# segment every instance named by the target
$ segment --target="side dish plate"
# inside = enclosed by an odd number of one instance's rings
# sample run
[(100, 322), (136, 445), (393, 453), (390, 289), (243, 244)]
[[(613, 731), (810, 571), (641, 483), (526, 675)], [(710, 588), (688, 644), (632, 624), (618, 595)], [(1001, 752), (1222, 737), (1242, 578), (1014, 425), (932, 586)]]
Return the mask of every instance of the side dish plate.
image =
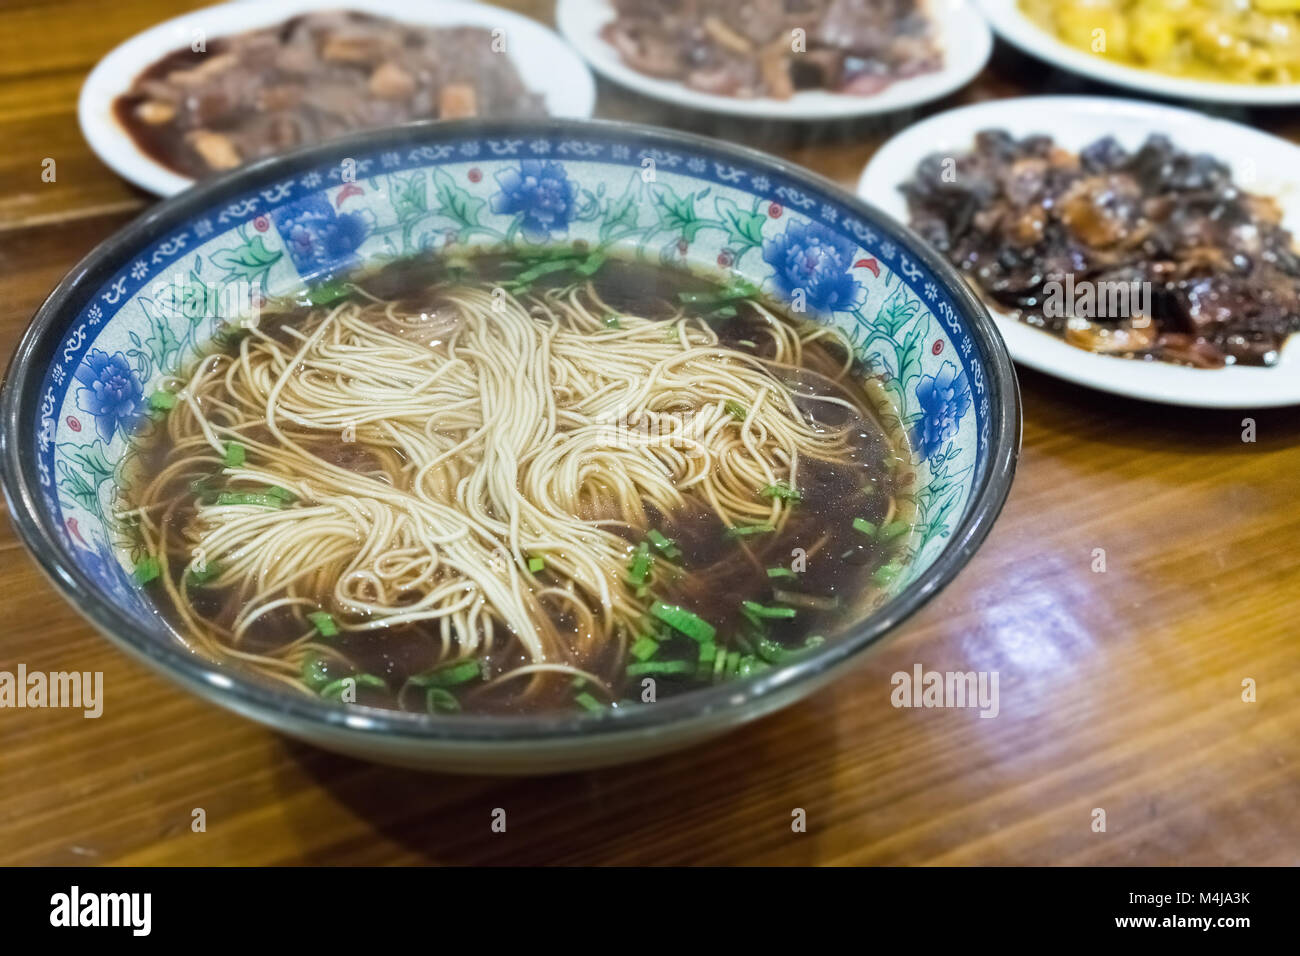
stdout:
[[(1273, 197), (1283, 208), (1285, 227), (1300, 235), (1300, 147), (1246, 126), (1173, 107), (1109, 98), (1053, 96), (1000, 100), (941, 113), (898, 134), (878, 152), (861, 175), (858, 195), (905, 223), (910, 217), (899, 187), (913, 176), (920, 161), (930, 154), (953, 155), (969, 149), (978, 131), (1002, 128), (1017, 137), (1048, 133), (1063, 147), (1076, 152), (1104, 135), (1114, 135), (1126, 148), (1137, 148), (1151, 133), (1165, 133), (1181, 149), (1212, 154), (1231, 167), (1235, 182), (1252, 192)], [(1300, 404), (1300, 335), (1291, 336), (1276, 366), (1202, 370), (1166, 363), (1100, 355), (1084, 351), (989, 306), (1015, 362), (1076, 383), (1128, 397), (1191, 407), (1256, 408)]]
[(931, 0), (930, 11), (939, 31), (945, 62), (939, 71), (896, 82), (875, 95), (854, 95), (820, 91), (802, 91), (786, 101), (770, 97), (749, 99), (696, 92), (679, 82), (651, 77), (625, 65), (616, 50), (600, 36), (602, 28), (616, 17), (608, 0), (559, 0), (556, 11), (557, 28), (600, 75), (635, 92), (684, 107), (722, 114), (789, 121), (814, 121), (849, 118), (892, 112), (941, 98), (968, 84), (988, 61), (992, 46), (992, 34), (978, 11), (966, 0)]
[(996, 35), (1030, 55), (1062, 69), (1103, 82), (1135, 90), (1145, 95), (1165, 96), (1173, 98), (1261, 106), (1285, 106), (1300, 103), (1300, 84), (1259, 84), (1216, 82), (1161, 73), (1157, 71), (1129, 65), (1075, 48), (1041, 27), (1022, 12), (1017, 0), (976, 0)]
[[(128, 90), (141, 71), (164, 56), (196, 41), (268, 27), (301, 13), (325, 9), (318, 0), (263, 0), (257, 3), (229, 2), (195, 11), (154, 26), (119, 45), (96, 65), (82, 87), (77, 110), (81, 129), (92, 149), (110, 168), (142, 189), (168, 197), (192, 185), (195, 180), (169, 169), (144, 153), (114, 116), (113, 105), (117, 97)], [(505, 47), (526, 87), (543, 95), (549, 115), (559, 118), (590, 118), (595, 102), (595, 83), (585, 63), (555, 33), (530, 18), (486, 4), (456, 0), (415, 4), (389, 0), (342, 0), (337, 8), (387, 17), (409, 24), (432, 27), (474, 26), (500, 31)]]

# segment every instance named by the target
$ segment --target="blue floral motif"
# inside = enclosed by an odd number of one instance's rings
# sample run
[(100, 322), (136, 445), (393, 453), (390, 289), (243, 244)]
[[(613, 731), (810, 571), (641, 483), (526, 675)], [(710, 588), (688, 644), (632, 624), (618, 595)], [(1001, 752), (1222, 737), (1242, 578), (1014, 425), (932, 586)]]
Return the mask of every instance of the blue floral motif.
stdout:
[(348, 269), (358, 263), (357, 250), (370, 232), (372, 223), (361, 213), (337, 213), (325, 193), (317, 193), (274, 210), (271, 216), (299, 273), (305, 277), (313, 277)]
[(574, 187), (560, 162), (524, 159), (518, 168), (508, 168), (496, 174), (501, 190), (493, 196), (491, 209), (498, 214), (521, 216), (521, 227), (524, 235), (531, 239), (547, 239), (555, 232), (566, 231), (574, 209)]
[(105, 443), (109, 443), (118, 429), (129, 432), (137, 422), (143, 409), (143, 389), (139, 378), (121, 352), (109, 354), (99, 349), (91, 349), (76, 371), (75, 378), (83, 386), (76, 391), (76, 406), (94, 418), (97, 433)]
[(861, 302), (862, 288), (849, 271), (852, 266), (854, 247), (851, 243), (820, 224), (792, 222), (783, 233), (765, 244), (763, 259), (774, 268), (777, 287), (785, 297), (793, 299), (800, 289), (807, 310), (823, 313), (853, 309)]
[(971, 409), (971, 394), (964, 371), (959, 370), (953, 363), (945, 361), (935, 375), (923, 375), (916, 386), (916, 394), (921, 416), (911, 427), (910, 438), (916, 454), (922, 459), (930, 459), (941, 450), (945, 443), (957, 434), (961, 418)]

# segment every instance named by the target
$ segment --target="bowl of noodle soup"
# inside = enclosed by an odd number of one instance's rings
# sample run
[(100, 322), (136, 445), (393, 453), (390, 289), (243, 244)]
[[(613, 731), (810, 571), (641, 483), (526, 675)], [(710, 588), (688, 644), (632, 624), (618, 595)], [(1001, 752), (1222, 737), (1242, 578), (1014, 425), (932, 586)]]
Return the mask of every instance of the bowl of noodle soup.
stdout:
[(550, 772), (634, 760), (700, 741), (812, 694), (948, 582), (982, 542), (1008, 493), (1020, 441), (1015, 373), (987, 313), (952, 270), (903, 227), (828, 182), (764, 154), (674, 132), (609, 123), (471, 121), (403, 126), (260, 161), (165, 201), (98, 248), (53, 291), (22, 340), (5, 378), (0, 445), (5, 490), (19, 533), (56, 586), (113, 642), (204, 697), (292, 736), (363, 758), (426, 769), (500, 773)]

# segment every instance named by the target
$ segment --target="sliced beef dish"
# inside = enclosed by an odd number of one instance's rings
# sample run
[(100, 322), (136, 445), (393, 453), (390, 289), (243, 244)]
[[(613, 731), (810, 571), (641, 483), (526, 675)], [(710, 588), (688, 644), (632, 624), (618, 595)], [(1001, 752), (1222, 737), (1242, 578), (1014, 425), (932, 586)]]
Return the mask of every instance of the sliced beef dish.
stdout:
[(876, 94), (894, 81), (939, 69), (943, 62), (931, 22), (918, 0), (611, 0), (617, 16), (601, 33), (628, 67), (651, 76), (679, 81), (698, 91), (723, 96), (788, 98), (804, 88), (862, 95)]
[(118, 119), (145, 153), (177, 172), (197, 178), (291, 148), (317, 142), (355, 130), (393, 125), (413, 120), (545, 114), (541, 96), (528, 92), (509, 58), (493, 50), (491, 31), (476, 27), (426, 28), (355, 12), (331, 11), (298, 16), (272, 27), (208, 41), (205, 51), (177, 50), (147, 68), (114, 104)]
[(1108, 136), (1075, 154), (1058, 147), (1049, 136), (1032, 136), (1018, 140), (1001, 130), (979, 133), (972, 151), (958, 156), (931, 155), (918, 166), (914, 178), (903, 186), (913, 228), (948, 257), (988, 301), (1087, 350), (1207, 368), (1274, 364), (1287, 337), (1300, 330), (1300, 260), (1276, 201), (1244, 191), (1233, 182), (1229, 168), (1214, 157), (1180, 151), (1166, 136), (1153, 135), (1133, 153)]

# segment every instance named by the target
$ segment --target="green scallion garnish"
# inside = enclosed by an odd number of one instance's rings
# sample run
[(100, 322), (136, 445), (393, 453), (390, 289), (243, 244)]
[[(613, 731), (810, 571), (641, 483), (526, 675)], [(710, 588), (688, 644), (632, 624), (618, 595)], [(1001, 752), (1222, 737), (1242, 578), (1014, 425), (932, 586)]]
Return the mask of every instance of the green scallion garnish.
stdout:
[(697, 666), (688, 661), (676, 660), (668, 660), (666, 661), (647, 661), (630, 664), (627, 668), (627, 675), (633, 677), (647, 675), (665, 675), (693, 673)]
[(896, 562), (890, 562), (878, 568), (873, 574), (872, 579), (877, 585), (886, 586), (895, 580), (902, 571), (902, 566)]
[(878, 530), (876, 524), (861, 518), (854, 518), (852, 524), (854, 529), (870, 537), (874, 537)]
[(690, 638), (699, 642), (712, 641), (716, 635), (715, 627), (693, 612), (676, 605), (670, 605), (655, 600), (650, 609), (649, 614)]
[(267, 493), (235, 492), (221, 492), (216, 499), (216, 505), (247, 505), (279, 509), (287, 503), (283, 498)]
[(724, 402), (724, 409), (735, 419), (743, 422), (748, 416), (748, 411), (742, 403), (732, 399), (729, 399)]
[(740, 537), (746, 537), (760, 534), (771, 533), (775, 531), (775, 527), (769, 523), (744, 526), (735, 526), (727, 529), (725, 533), (725, 537), (732, 539)]
[(528, 567), (530, 572), (535, 573), (542, 571), (545, 567), (545, 561), (543, 557), (537, 556), (528, 558)]
[(189, 584), (197, 586), (202, 586), (217, 578), (221, 572), (220, 566), (215, 562), (210, 562), (205, 564), (202, 569), (196, 568), (192, 568), (189, 572), (186, 579)]
[(482, 668), (478, 660), (468, 659), (447, 664), (413, 676), (409, 678), (409, 683), (422, 687), (452, 687), (482, 678)]
[(322, 637), (335, 637), (339, 632), (338, 626), (332, 615), (324, 611), (316, 611), (306, 614), (307, 619)]
[(643, 662), (650, 659), (657, 651), (659, 647), (659, 643), (649, 636), (641, 635), (633, 644), (630, 649), (629, 653), (639, 661)]
[(227, 467), (240, 467), (244, 465), (246, 460), (246, 449), (242, 444), (233, 441), (225, 442), (224, 458), (224, 462)]
[(176, 396), (172, 393), (161, 389), (155, 391), (150, 395), (149, 400), (150, 407), (155, 410), (164, 411), (170, 410), (174, 408), (177, 401)]
[(331, 682), (326, 666), (326, 659), (318, 655), (311, 655), (303, 660), (301, 674), (303, 682), (311, 689), (317, 692)]
[(646, 583), (652, 560), (648, 547), (643, 541), (637, 547), (629, 567), (628, 580), (633, 585), (639, 587)]
[(158, 560), (151, 556), (145, 556), (135, 566), (133, 572), (133, 579), (137, 585), (142, 586), (159, 577), (161, 573), (161, 568)]
[(742, 602), (742, 607), (756, 617), (766, 619), (787, 619), (797, 616), (794, 608), (766, 606), (753, 601), (746, 600)]
[(426, 711), (431, 714), (440, 712), (449, 713), (459, 712), (461, 708), (458, 699), (449, 691), (441, 687), (430, 687), (425, 691)]
[(674, 541), (655, 529), (650, 529), (647, 533), (647, 538), (652, 545), (670, 559), (673, 559), (681, 556), (680, 548), (677, 547)]
[(794, 489), (785, 481), (779, 481), (765, 487), (759, 492), (760, 496), (779, 499), (791, 502), (798, 502), (802, 500), (800, 493)]
[(908, 522), (899, 520), (893, 521), (881, 527), (879, 533), (879, 539), (883, 541), (889, 541), (909, 531), (911, 526)]

